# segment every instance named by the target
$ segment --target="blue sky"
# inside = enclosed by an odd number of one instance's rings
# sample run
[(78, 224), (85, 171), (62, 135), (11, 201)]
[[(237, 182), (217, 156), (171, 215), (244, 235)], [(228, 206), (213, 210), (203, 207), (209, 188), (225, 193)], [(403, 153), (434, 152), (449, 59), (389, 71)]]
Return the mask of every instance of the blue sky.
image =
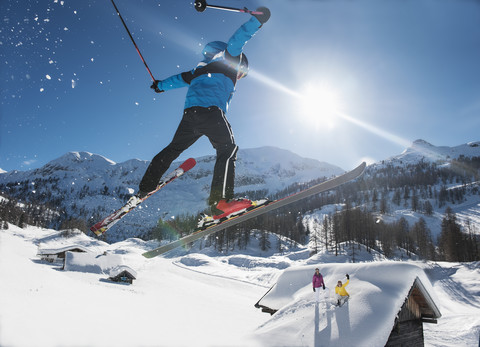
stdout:
[[(272, 13), (270, 20), (245, 47), (251, 69), (250, 75), (239, 82), (228, 113), (238, 145), (242, 148), (274, 146), (349, 169), (364, 160), (377, 161), (400, 153), (414, 140), (421, 138), (437, 146), (453, 146), (480, 139), (480, 2), (471, 0), (365, 0), (361, 1), (325, 0), (210, 0), (209, 4), (254, 9), (261, 5), (269, 7)], [(7, 171), (34, 169), (70, 151), (86, 151), (102, 155), (118, 163), (133, 158), (149, 160), (170, 141), (181, 117), (186, 89), (180, 89), (157, 95), (150, 90), (151, 80), (109, 0), (51, 0), (27, 1), (1, 0), (0, 5), (0, 168)], [(115, 0), (154, 76), (161, 79), (193, 68), (201, 58), (201, 48), (212, 40), (226, 40), (250, 15), (209, 9), (199, 14), (189, 0)], [(208, 140), (201, 139), (183, 154), (183, 158), (214, 154)]]

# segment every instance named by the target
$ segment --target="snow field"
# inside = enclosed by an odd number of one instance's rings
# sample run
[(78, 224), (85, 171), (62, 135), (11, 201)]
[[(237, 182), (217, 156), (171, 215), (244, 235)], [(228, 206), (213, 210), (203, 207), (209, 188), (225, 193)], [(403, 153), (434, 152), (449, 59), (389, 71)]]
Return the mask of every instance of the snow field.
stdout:
[[(401, 294), (412, 276), (420, 274), (421, 280), (429, 289), (442, 314), (437, 324), (424, 324), (426, 346), (478, 346), (480, 320), (479, 279), (479, 263), (437, 263), (374, 261), (379, 256), (360, 251), (357, 257), (368, 261), (363, 263), (337, 263), (349, 261), (345, 254), (336, 257), (322, 252), (310, 258), (305, 248), (292, 249), (283, 255), (255, 251), (253, 246), (243, 253), (219, 254), (210, 249), (177, 250), (163, 257), (144, 259), (141, 253), (156, 246), (156, 243), (132, 239), (110, 245), (80, 234), (60, 239), (59, 232), (31, 227), (24, 229), (9, 225), (9, 229), (0, 233), (0, 346), (246, 346), (322, 346), (355, 345), (382, 346), (391, 326), (387, 318), (398, 309), (403, 301)], [(80, 244), (101, 254), (105, 251), (121, 256), (126, 264), (139, 274), (133, 285), (117, 284), (107, 280), (108, 275), (104, 274), (60, 270), (60, 265), (43, 262), (36, 257), (38, 246), (52, 248), (63, 246), (67, 243)], [(279, 311), (271, 317), (253, 305), (278, 281), (290, 281), (293, 286), (283, 286), (272, 298), (281, 304)], [(339, 309), (330, 305), (334, 286), (338, 279), (344, 280), (345, 272), (352, 276), (347, 289), (351, 295), (349, 302)], [(326, 301), (315, 302), (311, 284), (313, 269), (319, 266), (331, 293), (326, 295)]]
[(139, 279), (130, 286), (106, 281), (107, 275), (58, 270), (58, 265), (54, 266), (36, 260), (37, 247), (28, 240), (24, 240), (8, 231), (0, 234), (1, 259), (0, 270), (3, 279), (0, 285), (0, 346), (179, 346), (190, 345), (201, 346), (224, 345), (237, 345), (239, 341), (247, 341), (244, 335), (269, 318), (253, 306), (266, 289), (243, 282), (207, 276), (176, 266), (169, 259), (157, 258), (147, 263), (141, 255), (130, 256), (130, 260), (136, 258), (136, 263), (131, 266), (140, 270)]

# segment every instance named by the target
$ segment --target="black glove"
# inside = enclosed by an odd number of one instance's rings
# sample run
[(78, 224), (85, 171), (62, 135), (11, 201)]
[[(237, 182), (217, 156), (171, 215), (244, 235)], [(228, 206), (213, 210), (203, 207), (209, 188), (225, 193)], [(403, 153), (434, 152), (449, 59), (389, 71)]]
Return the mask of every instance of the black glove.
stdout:
[(268, 21), (271, 15), (270, 11), (268, 8), (264, 7), (261, 7), (257, 8), (256, 12), (261, 12), (264, 14), (253, 14), (254, 17), (257, 18), (262, 25)]
[(323, 290), (325, 290), (325, 285), (323, 285)]
[(314, 286), (313, 288), (313, 292), (315, 292), (316, 291)]
[(346, 277), (348, 281), (349, 279), (349, 274), (346, 274)]
[(158, 83), (160, 82), (159, 80), (155, 80), (150, 87), (152, 89), (157, 93), (161, 93), (165, 91), (164, 90), (160, 90), (158, 87)]

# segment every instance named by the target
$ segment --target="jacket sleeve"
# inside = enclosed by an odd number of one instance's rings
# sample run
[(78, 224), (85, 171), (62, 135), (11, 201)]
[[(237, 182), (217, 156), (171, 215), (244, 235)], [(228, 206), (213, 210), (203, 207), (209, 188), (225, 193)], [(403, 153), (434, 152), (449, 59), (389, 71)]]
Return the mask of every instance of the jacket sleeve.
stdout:
[(261, 23), (256, 18), (252, 16), (249, 21), (245, 22), (232, 36), (229, 40), (227, 50), (230, 55), (234, 57), (239, 56), (242, 52), (243, 48), (247, 41), (251, 39), (259, 29), (261, 27)]
[(189, 85), (190, 84), (189, 75), (193, 75), (192, 71), (188, 71), (180, 74), (174, 75), (165, 79), (160, 81), (158, 84), (158, 88), (165, 91), (178, 88), (184, 87)]

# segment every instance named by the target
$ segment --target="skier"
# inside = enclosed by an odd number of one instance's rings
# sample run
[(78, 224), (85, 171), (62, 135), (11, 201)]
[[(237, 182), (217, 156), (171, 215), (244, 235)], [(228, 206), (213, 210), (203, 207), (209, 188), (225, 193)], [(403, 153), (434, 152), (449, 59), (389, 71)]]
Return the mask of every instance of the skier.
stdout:
[(239, 199), (233, 200), (234, 192), (235, 163), (238, 148), (235, 142), (231, 127), (225, 116), (230, 101), (235, 91), (236, 82), (248, 74), (248, 61), (243, 51), (244, 46), (270, 17), (270, 10), (265, 7), (261, 7), (256, 10), (263, 14), (253, 14), (249, 21), (245, 22), (231, 37), (227, 43), (219, 41), (210, 42), (204, 47), (203, 54), (204, 59), (192, 70), (161, 80), (155, 81), (151, 86), (158, 94), (171, 89), (188, 86), (184, 109), (183, 117), (170, 144), (153, 158), (144, 175), (139, 185), (139, 191), (136, 197), (140, 198), (155, 189), (161, 178), (172, 162), (185, 150), (203, 135), (207, 136), (216, 151), (216, 162), (214, 168), (209, 201), (211, 212), (215, 219), (225, 217), (235, 212), (252, 206), (252, 201), (245, 199)]
[(319, 271), (318, 267), (317, 269), (316, 267), (312, 280), (313, 290), (315, 293), (316, 302), (319, 302), (320, 292), (320, 288), (324, 287), (323, 288), (323, 290), (325, 290), (325, 286), (324, 282), (323, 277)]
[(349, 283), (349, 276), (350, 275), (346, 274), (347, 282), (344, 284), (341, 283), (343, 282), (339, 280), (336, 287), (335, 288), (335, 296), (337, 300), (337, 306), (341, 306), (348, 300), (349, 296), (349, 295), (345, 288)]

